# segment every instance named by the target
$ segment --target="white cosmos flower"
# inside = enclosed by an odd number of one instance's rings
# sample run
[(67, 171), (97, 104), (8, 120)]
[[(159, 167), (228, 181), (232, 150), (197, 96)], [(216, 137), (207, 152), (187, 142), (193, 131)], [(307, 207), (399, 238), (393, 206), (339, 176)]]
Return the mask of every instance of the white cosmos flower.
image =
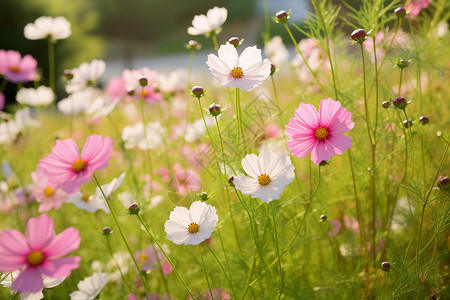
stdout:
[(15, 120), (11, 120), (4, 122), (0, 122), (0, 145), (3, 144), (7, 144), (13, 141), (16, 137), (19, 134), (20, 130), (14, 121)]
[(32, 88), (21, 88), (16, 95), (16, 99), (18, 103), (25, 104), (31, 106), (46, 106), (53, 102), (55, 98), (55, 96), (51, 88), (43, 86), (41, 86), (36, 89)]
[(88, 109), (87, 108), (91, 105), (95, 98), (96, 92), (93, 88), (89, 88), (87, 89), (75, 92), (67, 97), (58, 102), (57, 105), (59, 111), (66, 115), (77, 115)]
[(125, 142), (125, 147), (128, 149), (137, 148), (142, 150), (149, 149), (155, 149), (161, 145), (163, 141), (163, 137), (166, 131), (159, 121), (147, 123), (146, 127), (146, 131), (147, 139), (144, 138), (144, 129), (142, 121), (132, 126), (125, 126), (122, 132), (122, 138)]
[(112, 101), (108, 97), (104, 95), (101, 95), (97, 97), (89, 104), (88, 104), (85, 110), (86, 114), (94, 118), (98, 118), (106, 116), (110, 114), (114, 109), (121, 99), (119, 97)]
[(202, 242), (210, 237), (218, 220), (218, 216), (216, 212), (216, 208), (201, 201), (196, 201), (191, 204), (189, 211), (187, 208), (178, 206), (170, 213), (169, 220), (166, 221), (164, 226), (167, 234), (167, 238), (176, 244), (194, 245)]
[(188, 27), (187, 33), (191, 35), (199, 35), (203, 34), (207, 35), (214, 31), (214, 32), (219, 31), (221, 27), (227, 19), (227, 13), (228, 13), (226, 8), (220, 8), (216, 6), (215, 8), (209, 9), (206, 15), (197, 15), (193, 17), (192, 23), (192, 27)]
[(289, 53), (284, 44), (283, 43), (282, 38), (279, 36), (275, 36), (268, 42), (266, 44), (264, 48), (265, 55), (270, 59), (271, 63), (277, 66), (281, 65), (283, 63), (287, 62), (289, 58)]
[[(60, 278), (52, 278), (45, 275), (42, 275), (43, 283), (44, 288), (52, 288), (56, 286), (57, 286), (64, 281), (66, 277)], [(39, 300), (44, 298), (44, 296), (41, 289), (41, 291), (33, 293), (27, 292), (24, 293), (20, 293), (20, 299), (23, 300)], [(14, 271), (4, 279), (0, 284), (5, 287), (11, 287), (12, 284), (14, 279), (17, 278), (20, 273), (20, 271)]]
[(223, 87), (233, 87), (242, 89), (248, 91), (252, 90), (266, 80), (266, 79), (270, 74), (271, 64), (268, 59), (262, 60), (261, 51), (256, 46), (246, 47), (239, 57), (235, 47), (228, 42), (224, 45), (221, 45), (218, 52), (218, 57), (213, 54), (208, 54), (208, 59), (206, 63), (209, 67), (210, 71)]
[(35, 22), (27, 24), (24, 29), (24, 34), (27, 39), (32, 40), (38, 40), (43, 39), (50, 38), (53, 43), (60, 39), (64, 39), (68, 38), (71, 34), (71, 25), (69, 21), (65, 18), (60, 16), (55, 18), (50, 17), (46, 16), (42, 16), (35, 20)]
[(159, 85), (159, 89), (163, 92), (169, 93), (184, 92), (186, 89), (188, 76), (188, 72), (184, 69), (176, 69), (176, 70), (172, 72), (168, 75), (160, 74), (158, 76)]
[[(81, 209), (91, 212), (95, 212), (99, 209), (104, 210), (108, 215), (110, 211), (108, 206), (100, 189), (96, 187), (94, 195), (85, 194), (78, 192), (74, 194), (68, 195), (69, 200), (76, 206)], [(114, 178), (110, 183), (105, 184), (101, 186), (104, 193), (108, 199), (112, 194), (115, 191), (121, 186), (124, 180), (126, 173), (122, 173), (118, 178)]]
[(108, 281), (108, 277), (107, 273), (94, 273), (92, 276), (84, 278), (83, 280), (78, 283), (77, 288), (78, 286), (78, 291), (73, 292), (69, 294), (71, 300), (91, 300), (96, 298), (96, 297), (101, 291)]
[(294, 168), (289, 157), (285, 154), (279, 156), (270, 150), (261, 152), (259, 156), (252, 154), (248, 154), (242, 161), (242, 165), (245, 171), (250, 176), (237, 175), (239, 176), (234, 176), (234, 183), (237, 189), (246, 195), (251, 195), (252, 198), (258, 198), (267, 203), (273, 200), (279, 199), (280, 195), (284, 189), (295, 177)]
[(66, 93), (72, 93), (83, 90), (91, 86), (95, 85), (99, 77), (105, 72), (106, 66), (105, 62), (102, 60), (97, 60), (95, 59), (90, 62), (85, 62), (81, 64), (78, 68), (71, 70), (73, 74), (73, 78), (69, 81), (66, 87)]

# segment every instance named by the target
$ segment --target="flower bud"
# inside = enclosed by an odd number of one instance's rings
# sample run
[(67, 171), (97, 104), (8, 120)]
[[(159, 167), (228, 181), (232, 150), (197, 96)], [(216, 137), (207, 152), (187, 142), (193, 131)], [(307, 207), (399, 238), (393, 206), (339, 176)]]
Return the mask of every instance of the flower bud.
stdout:
[(228, 179), (228, 183), (229, 183), (231, 187), (235, 187), (234, 180), (234, 176), (232, 176)]
[(64, 71), (64, 75), (65, 79), (69, 81), (73, 79), (74, 75), (72, 71), (67, 69), (65, 70)]
[(385, 261), (386, 262), (382, 262), (381, 265), (382, 270), (387, 272), (388, 271), (390, 270), (391, 266), (389, 262)]
[(272, 64), (271, 63), (270, 73), (271, 77), (275, 72), (276, 70), (276, 66)]
[(231, 44), (237, 48), (240, 44), (240, 39), (237, 37), (232, 37), (227, 41)]
[(191, 91), (193, 96), (198, 97), (196, 98), (200, 98), (203, 97), (205, 92), (203, 88), (204, 87), (198, 86), (194, 86)]
[(405, 120), (404, 119), (403, 124), (405, 127), (406, 128), (408, 128), (413, 125), (413, 122), (410, 120)]
[(129, 90), (127, 93), (127, 95), (131, 97), (135, 96), (136, 92), (135, 94), (135, 90), (131, 89), (133, 90)]
[(325, 166), (330, 164), (326, 161), (326, 160), (322, 160), (319, 164), (319, 166)]
[(395, 15), (399, 18), (403, 18), (406, 14), (406, 9), (403, 7), (399, 7), (394, 10)]
[(140, 206), (136, 203), (134, 203), (130, 205), (128, 209), (129, 213), (132, 214), (136, 214), (136, 215), (138, 214), (140, 210)]
[(277, 12), (275, 16), (275, 21), (279, 23), (286, 23), (286, 21), (290, 18), (289, 13), (283, 10)]
[(409, 60), (401, 59), (400, 58), (397, 62), (396, 66), (402, 69), (405, 68), (409, 65)]
[(209, 195), (205, 192), (201, 192), (203, 193), (199, 193), (196, 195), (197, 197), (200, 201), (207, 201), (209, 199)]
[(327, 215), (322, 214), (321, 216), (320, 214), (320, 222), (326, 221), (327, 219)]
[(144, 77), (142, 77), (139, 79), (139, 83), (141, 87), (144, 87), (148, 85), (148, 79)]
[(197, 50), (201, 49), (201, 46), (198, 42), (194, 40), (190, 40), (187, 44), (185, 44), (186, 49), (191, 50)]
[(425, 116), (421, 116), (419, 120), (419, 122), (423, 125), (428, 124), (429, 122), (429, 118)]
[(390, 107), (390, 103), (388, 101), (384, 101), (383, 103), (382, 101), (382, 107), (386, 109)]
[(214, 103), (210, 105), (209, 108), (208, 107), (211, 116), (215, 117), (221, 114), (222, 110), (221, 112), (221, 106), (218, 104), (217, 104)]
[(367, 34), (365, 30), (363, 29), (355, 29), (351, 34), (351, 38), (357, 43), (361, 44), (366, 40), (367, 36)]
[(102, 230), (104, 235), (108, 235), (112, 232), (110, 228), (108, 227), (104, 227)]
[(442, 176), (440, 176), (437, 181), (437, 185), (440, 190), (450, 191), (450, 178)]
[(400, 109), (404, 110), (406, 108), (407, 104), (406, 99), (403, 97), (397, 97), (393, 99), (393, 102), (394, 106)]

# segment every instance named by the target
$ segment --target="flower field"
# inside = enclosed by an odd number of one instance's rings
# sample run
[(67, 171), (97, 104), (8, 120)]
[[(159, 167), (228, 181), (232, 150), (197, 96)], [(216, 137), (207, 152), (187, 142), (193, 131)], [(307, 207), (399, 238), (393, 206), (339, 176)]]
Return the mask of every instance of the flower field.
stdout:
[[(192, 16), (192, 26), (186, 29), (186, 64), (166, 74), (148, 67), (124, 68), (120, 77), (108, 75), (105, 61), (100, 58), (75, 66), (67, 65), (62, 73), (54, 51), (70, 37), (75, 25), (63, 16), (43, 16), (25, 25), (23, 38), (46, 46), (48, 53), (48, 66), (18, 49), (0, 49), (0, 299), (432, 299), (450, 299), (449, 279), (450, 171), (449, 151), (450, 103), (448, 79), (450, 67), (449, 2), (445, 0), (363, 1), (356, 8), (343, 2), (339, 7), (325, 0), (311, 0), (312, 11), (302, 25), (291, 22), (291, 12), (282, 7), (273, 17), (266, 14), (261, 44), (248, 44), (246, 36), (230, 37), (221, 34), (229, 16), (226, 4)], [(207, 46), (193, 40), (198, 36), (207, 36)], [(192, 63), (200, 55), (204, 63), (200, 68)], [(272, 35), (271, 31), (284, 32), (284, 37)], [(203, 56), (201, 48), (212, 50)]]

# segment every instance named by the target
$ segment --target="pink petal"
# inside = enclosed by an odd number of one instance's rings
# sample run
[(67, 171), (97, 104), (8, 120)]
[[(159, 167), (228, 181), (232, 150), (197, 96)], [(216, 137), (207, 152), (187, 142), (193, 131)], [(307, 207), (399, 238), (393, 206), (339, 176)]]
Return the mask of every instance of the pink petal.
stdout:
[(162, 272), (165, 276), (173, 272), (173, 269), (170, 263), (168, 262), (167, 262), (160, 268), (162, 268)]
[(72, 227), (65, 230), (54, 237), (50, 244), (44, 249), (42, 251), (48, 259), (52, 259), (61, 257), (66, 255), (69, 253), (74, 251), (79, 248), (81, 240), (78, 230)]
[(26, 264), (27, 266), (27, 258), (26, 256), (22, 256), (10, 255), (10, 252), (6, 253), (4, 253), (0, 252), (1, 259), (0, 262), (0, 272), (11, 272), (13, 271), (22, 269)]
[(113, 140), (109, 137), (104, 138), (99, 135), (90, 135), (87, 139), (83, 148), (81, 155), (81, 159), (87, 163), (89, 167), (95, 170), (99, 170), (104, 168), (108, 165), (111, 154), (113, 147)]
[(20, 272), (19, 276), (14, 280), (12, 284), (11, 289), (20, 291), (21, 292), (29, 292), (33, 293), (41, 291), (43, 288), (43, 281), (41, 273), (37, 267), (27, 267), (24, 271)]
[(327, 137), (327, 141), (333, 148), (335, 153), (337, 154), (341, 154), (346, 151), (350, 148), (352, 147), (351, 141), (352, 139), (351, 137), (342, 135), (337, 135), (339, 136), (332, 136), (328, 138)]
[(350, 130), (354, 127), (355, 123), (351, 121), (351, 116), (353, 115), (349, 112), (348, 112), (346, 108), (340, 108), (338, 112), (336, 114), (334, 118), (330, 123), (330, 125), (328, 129), (330, 134), (341, 134)]
[(39, 268), (41, 269), (42, 273), (50, 277), (55, 278), (59, 278), (66, 277), (70, 275), (71, 271), (79, 267), (79, 264), (82, 258), (78, 256), (74, 256), (72, 257), (67, 257), (61, 258), (54, 260), (46, 260)]
[(339, 110), (341, 107), (341, 105), (339, 101), (335, 101), (331, 98), (329, 98), (325, 100), (321, 100), (319, 107), (319, 126), (321, 127), (328, 128), (330, 125), (330, 123), (335, 115)]
[(11, 255), (22, 256), (27, 255), (30, 251), (27, 241), (25, 237), (22, 233), (17, 230), (13, 229), (14, 230), (3, 230), (0, 236), (0, 253), (4, 254), (8, 253)]
[(316, 148), (319, 142), (319, 140), (314, 137), (308, 136), (295, 135), (287, 144), (288, 146), (289, 151), (290, 149), (292, 155), (295, 155), (301, 158), (305, 156)]
[(300, 122), (301, 126), (306, 128), (307, 129), (315, 131), (319, 126), (319, 121), (317, 111), (315, 107), (311, 104), (307, 104), (301, 103), (297, 109), (295, 111), (295, 116), (296, 120)]
[(334, 154), (334, 148), (331, 144), (326, 141), (328, 140), (326, 140), (318, 142), (317, 146), (312, 150), (311, 155), (311, 159), (315, 165), (318, 165), (321, 161), (325, 160), (326, 161), (330, 159)]
[(43, 214), (36, 218), (30, 218), (27, 223), (26, 233), (27, 237), (28, 244), (31, 250), (40, 250), (47, 246), (51, 241), (54, 236), (54, 231), (53, 220), (46, 215), (47, 214)]

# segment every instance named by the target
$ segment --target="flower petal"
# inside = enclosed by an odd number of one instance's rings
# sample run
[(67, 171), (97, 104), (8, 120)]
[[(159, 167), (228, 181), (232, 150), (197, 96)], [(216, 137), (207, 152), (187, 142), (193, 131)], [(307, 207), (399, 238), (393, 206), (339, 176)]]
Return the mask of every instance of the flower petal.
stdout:
[(36, 218), (30, 218), (27, 223), (26, 233), (27, 239), (28, 244), (31, 250), (41, 250), (47, 246), (52, 240), (55, 234), (54, 231), (53, 220), (45, 214), (43, 214)]
[(79, 264), (82, 258), (78, 256), (74, 256), (72, 257), (66, 257), (53, 260), (46, 259), (44, 263), (39, 266), (43, 274), (53, 278), (59, 278), (66, 277), (70, 275), (71, 271), (79, 267)]
[(27, 267), (24, 271), (20, 272), (17, 278), (12, 283), (11, 289), (20, 291), (21, 292), (31, 292), (33, 293), (41, 291), (43, 288), (43, 281), (41, 273), (37, 267)]
[(78, 230), (72, 227), (65, 230), (54, 237), (50, 244), (44, 249), (42, 251), (48, 259), (52, 259), (61, 257), (66, 255), (78, 249), (81, 241)]

